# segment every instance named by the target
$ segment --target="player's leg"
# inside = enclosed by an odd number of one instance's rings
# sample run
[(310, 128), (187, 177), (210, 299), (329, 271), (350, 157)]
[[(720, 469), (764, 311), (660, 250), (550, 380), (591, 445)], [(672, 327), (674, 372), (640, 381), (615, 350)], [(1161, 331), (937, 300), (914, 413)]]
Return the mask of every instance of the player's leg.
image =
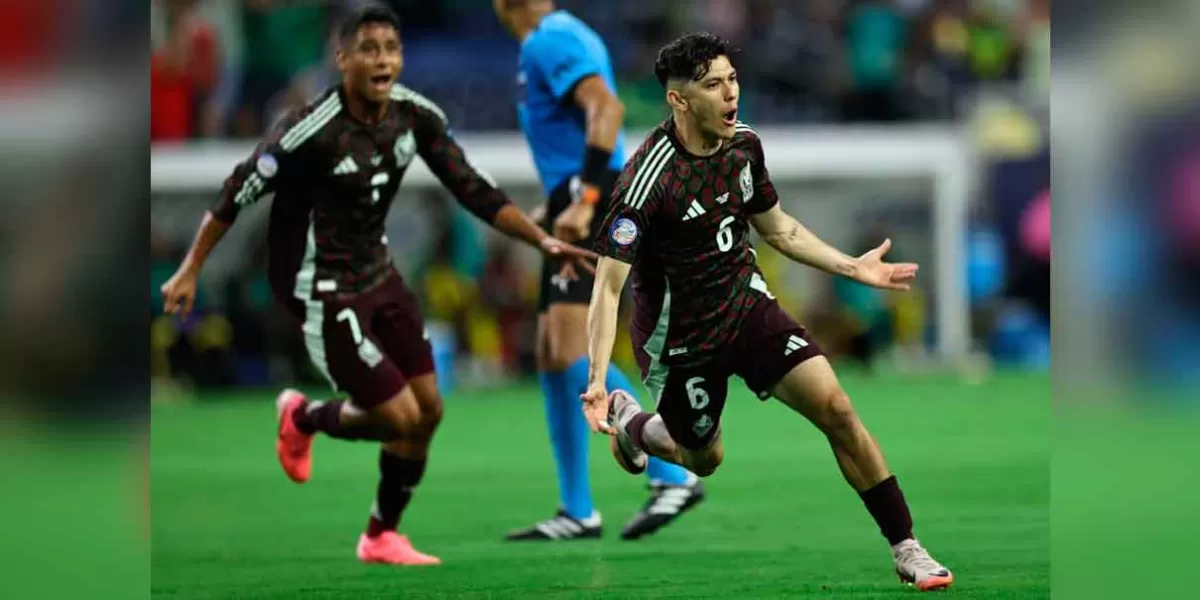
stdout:
[(895, 476), (890, 473), (879, 445), (856, 414), (849, 397), (841, 387), (828, 361), (823, 357), (815, 357), (796, 366), (772, 389), (772, 394), (808, 419), (825, 434), (846, 480), (859, 494), (864, 504), (891, 546), (897, 573), (903, 581), (914, 584), (923, 590), (940, 589), (950, 586), (954, 579), (950, 571), (934, 560), (912, 535), (913, 525), (908, 505)]
[(383, 444), (379, 460), (380, 479), (366, 530), (359, 540), (357, 554), (362, 561), (412, 565), (438, 564), (441, 560), (415, 550), (407, 537), (399, 532), (402, 517), (425, 473), (431, 444), (444, 413), (444, 403), (437, 386), (432, 350), (415, 296), (395, 277), (384, 286), (385, 296), (374, 315), (370, 328), (379, 341), (381, 349), (409, 382), (402, 402), (384, 404), (375, 413), (388, 422), (402, 423), (406, 429), (404, 434)]
[(736, 369), (750, 388), (762, 398), (773, 396), (809, 420), (826, 436), (845, 479), (856, 491), (892, 548), (897, 572), (903, 580), (914, 583), (923, 590), (945, 588), (953, 582), (950, 572), (933, 560), (913, 537), (910, 511), (895, 476), (891, 474), (879, 445), (859, 418), (828, 361), (806, 331), (773, 301), (764, 301), (747, 317), (739, 339), (740, 353)]
[(556, 274), (551, 263), (543, 265), (542, 287), (537, 328), (536, 356), (543, 396), (547, 426), (555, 462), (560, 501), (559, 508), (554, 516), (531, 526), (509, 532), (505, 537), (511, 541), (540, 541), (599, 538), (602, 533), (601, 520), (593, 505), (588, 469), (588, 453), (589, 433), (581, 412), (578, 395), (573, 395), (569, 387), (567, 368), (570, 364), (564, 347), (554, 345), (553, 325), (550, 315), (550, 285), (558, 285), (550, 278)]
[(657, 363), (650, 367), (647, 383), (653, 393), (657, 392), (659, 402), (656, 413), (645, 412), (631, 395), (618, 392), (611, 394), (610, 419), (618, 432), (614, 444), (614, 453), (623, 467), (632, 461), (628, 449), (640, 451), (688, 469), (701, 477), (712, 475), (723, 461), (723, 446), (720, 439), (720, 420), (727, 394), (728, 373), (715, 363), (684, 369), (668, 369)]
[[(564, 402), (573, 422), (573, 433), (583, 436), (585, 452), (588, 432), (585, 420), (579, 407), (579, 398), (586, 391), (589, 368), (586, 333), (588, 306), (592, 281), (591, 277), (583, 276), (578, 280), (570, 283), (562, 295), (549, 305), (545, 319), (548, 345), (548, 370), (563, 372), (568, 402)], [(687, 471), (675, 464), (652, 458), (645, 468), (653, 486), (688, 486), (696, 481)], [(605, 383), (607, 390), (625, 390), (631, 394), (635, 393), (635, 386), (618, 366), (610, 364)], [(582, 460), (586, 467), (586, 453)]]
[(309, 358), (342, 397), (325, 401), (311, 401), (298, 391), (285, 389), (277, 399), (278, 428), (276, 445), (278, 457), (286, 474), (298, 484), (307, 481), (311, 473), (311, 448), (313, 436), (319, 432), (337, 439), (387, 441), (419, 429), (419, 411), (411, 392), (405, 392), (406, 382), (396, 365), (379, 350), (378, 341), (367, 328), (374, 310), (371, 298), (359, 298), (349, 302), (319, 301), (311, 300), (292, 312), (303, 319), (302, 329)]
[(416, 550), (406, 535), (400, 533), (401, 519), (425, 473), (431, 441), (442, 416), (442, 401), (437, 389), (435, 375), (429, 374), (412, 379), (409, 389), (419, 407), (421, 431), (415, 435), (408, 435), (383, 443), (379, 457), (379, 481), (365, 532), (360, 536), (356, 550), (357, 557), (364, 562), (409, 565), (425, 565), (440, 564), (440, 559)]
[(561, 507), (572, 518), (582, 520), (596, 516), (591, 492), (588, 468), (588, 448), (590, 433), (581, 413), (579, 395), (583, 392), (576, 392), (581, 366), (586, 383), (586, 335), (578, 335), (586, 329), (577, 329), (577, 311), (583, 310), (586, 319), (586, 305), (569, 304), (557, 302), (548, 305), (545, 312), (539, 316), (539, 334), (544, 342), (542, 363), (547, 377), (553, 386), (545, 398), (547, 420), (558, 470)]

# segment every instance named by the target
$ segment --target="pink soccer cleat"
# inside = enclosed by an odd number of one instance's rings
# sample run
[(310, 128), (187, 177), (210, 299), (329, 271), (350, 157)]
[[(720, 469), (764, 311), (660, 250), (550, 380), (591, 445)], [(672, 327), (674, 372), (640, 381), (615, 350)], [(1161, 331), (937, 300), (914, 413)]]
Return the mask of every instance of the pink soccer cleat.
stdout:
[(436, 557), (419, 552), (412, 545), (406, 535), (402, 535), (392, 531), (387, 531), (375, 537), (369, 537), (365, 532), (360, 536), (356, 551), (359, 560), (366, 563), (373, 563), (412, 566), (441, 564), (441, 560)]
[(294, 416), (297, 411), (304, 409), (308, 399), (300, 392), (292, 389), (286, 389), (279, 394), (276, 400), (278, 424), (276, 446), (277, 456), (284, 471), (291, 480), (297, 483), (304, 483), (310, 478), (312, 465), (311, 450), (314, 435), (301, 432), (295, 425)]

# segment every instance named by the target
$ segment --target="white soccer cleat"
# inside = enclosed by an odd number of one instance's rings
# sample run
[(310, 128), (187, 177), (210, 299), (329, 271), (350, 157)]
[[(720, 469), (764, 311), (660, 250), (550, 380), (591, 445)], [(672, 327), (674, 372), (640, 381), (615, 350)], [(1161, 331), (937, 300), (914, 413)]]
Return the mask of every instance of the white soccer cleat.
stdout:
[(950, 587), (953, 582), (953, 576), (950, 571), (931, 557), (927, 550), (923, 548), (916, 539), (907, 539), (892, 547), (892, 553), (897, 575), (903, 583), (916, 586), (920, 591), (942, 590)]
[(648, 461), (647, 453), (634, 445), (628, 434), (627, 427), (631, 419), (642, 411), (637, 401), (629, 393), (619, 389), (612, 392), (609, 397), (610, 404), (608, 414), (608, 420), (610, 425), (617, 433), (610, 438), (610, 447), (615, 459), (623, 469), (632, 474), (639, 474), (645, 471)]

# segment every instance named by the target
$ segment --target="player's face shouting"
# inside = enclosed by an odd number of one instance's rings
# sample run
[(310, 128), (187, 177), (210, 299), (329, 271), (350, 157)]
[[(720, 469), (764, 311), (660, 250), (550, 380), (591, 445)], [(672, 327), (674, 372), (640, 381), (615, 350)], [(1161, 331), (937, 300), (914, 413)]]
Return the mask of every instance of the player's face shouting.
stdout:
[(369, 23), (359, 28), (355, 40), (338, 53), (338, 65), (344, 79), (349, 83), (349, 87), (361, 94), (363, 98), (373, 102), (382, 103), (390, 97), (391, 89), (403, 66), (402, 49), (397, 30), (389, 24)]
[(708, 72), (698, 81), (689, 83), (689, 103), (693, 118), (702, 132), (726, 139), (733, 137), (737, 120), (737, 109), (740, 90), (736, 72), (726, 56), (719, 56), (710, 63)]

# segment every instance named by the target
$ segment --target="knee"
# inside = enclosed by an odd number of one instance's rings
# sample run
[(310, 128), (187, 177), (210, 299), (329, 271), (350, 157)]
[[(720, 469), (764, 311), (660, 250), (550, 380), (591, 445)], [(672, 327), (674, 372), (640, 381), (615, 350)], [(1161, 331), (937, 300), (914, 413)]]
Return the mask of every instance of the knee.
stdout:
[(545, 371), (550, 372), (559, 372), (567, 370), (579, 357), (570, 352), (566, 351), (567, 349), (560, 347), (552, 347), (546, 351), (542, 361), (541, 361)]
[(848, 395), (840, 387), (827, 394), (820, 407), (820, 427), (828, 434), (836, 434), (853, 430), (858, 425), (858, 418)]
[(717, 469), (723, 461), (723, 450), (720, 448), (716, 448), (694, 457), (689, 466), (691, 471), (700, 477), (708, 477), (715, 473)]
[(420, 430), (428, 436), (432, 436), (442, 421), (444, 414), (444, 405), (439, 395), (435, 401), (422, 406), (418, 421)]
[(536, 360), (539, 371), (552, 373), (566, 371), (579, 357), (574, 355), (563, 344), (555, 343), (554, 340), (550, 340), (546, 343), (538, 346), (536, 354)]

